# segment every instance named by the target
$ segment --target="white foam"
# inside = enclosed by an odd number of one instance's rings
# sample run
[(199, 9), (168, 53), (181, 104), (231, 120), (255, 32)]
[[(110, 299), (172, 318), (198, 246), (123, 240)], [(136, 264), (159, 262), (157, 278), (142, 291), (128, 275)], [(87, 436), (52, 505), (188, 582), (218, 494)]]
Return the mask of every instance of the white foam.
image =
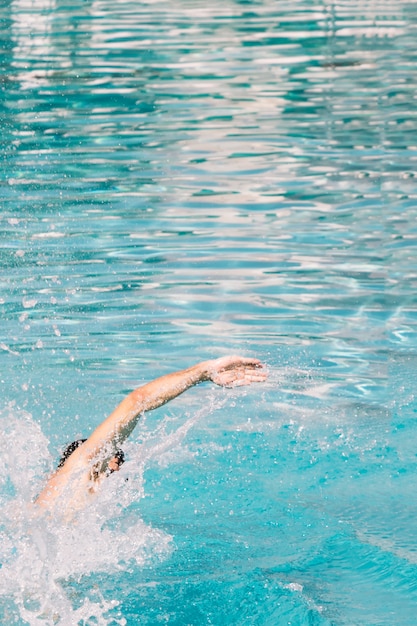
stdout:
[[(0, 451), (4, 464), (4, 470), (0, 475), (0, 503), (3, 515), (0, 530), (0, 593), (3, 597), (1, 602), (12, 603), (18, 616), (31, 625), (74, 624), (94, 617), (99, 624), (107, 624), (106, 612), (117, 604), (117, 600), (106, 601), (102, 598), (83, 598), (81, 606), (74, 608), (65, 590), (65, 581), (99, 572), (113, 572), (143, 565), (150, 560), (166, 558), (172, 550), (171, 537), (162, 531), (148, 526), (140, 517), (137, 505), (143, 495), (143, 464), (126, 463), (127, 470), (110, 476), (105, 488), (88, 508), (79, 514), (73, 523), (65, 525), (45, 516), (31, 503), (38, 492), (47, 474), (52, 468), (52, 460), (48, 450), (48, 441), (29, 413), (17, 410), (12, 406), (0, 413)], [(118, 623), (112, 616), (111, 623)]]

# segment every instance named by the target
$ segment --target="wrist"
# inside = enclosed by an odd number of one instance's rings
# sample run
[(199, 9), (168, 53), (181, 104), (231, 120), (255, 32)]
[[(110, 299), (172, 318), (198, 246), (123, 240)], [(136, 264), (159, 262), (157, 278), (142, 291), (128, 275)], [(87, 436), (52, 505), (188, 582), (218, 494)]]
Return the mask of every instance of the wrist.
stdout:
[(198, 367), (199, 375), (199, 382), (203, 382), (211, 380), (212, 376), (213, 366), (213, 362), (212, 360), (209, 360), (202, 362), (196, 367)]

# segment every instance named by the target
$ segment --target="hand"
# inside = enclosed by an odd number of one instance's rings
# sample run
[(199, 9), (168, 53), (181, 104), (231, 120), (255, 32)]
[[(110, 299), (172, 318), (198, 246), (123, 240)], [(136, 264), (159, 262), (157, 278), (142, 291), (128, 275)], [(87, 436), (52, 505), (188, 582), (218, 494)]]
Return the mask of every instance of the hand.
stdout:
[(264, 382), (267, 377), (267, 371), (258, 359), (249, 358), (245, 358), (237, 356), (226, 356), (210, 362), (209, 377), (215, 384), (226, 387), (232, 387), (248, 385), (254, 382)]

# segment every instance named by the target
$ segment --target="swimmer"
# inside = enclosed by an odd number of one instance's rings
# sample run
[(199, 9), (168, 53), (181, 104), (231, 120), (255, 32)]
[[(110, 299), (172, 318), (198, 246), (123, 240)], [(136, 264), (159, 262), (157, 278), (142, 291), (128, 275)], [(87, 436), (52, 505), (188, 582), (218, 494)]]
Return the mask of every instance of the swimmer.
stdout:
[(67, 518), (87, 505), (91, 497), (99, 488), (108, 475), (119, 470), (124, 461), (124, 455), (120, 446), (129, 437), (143, 413), (158, 408), (181, 394), (188, 389), (204, 381), (211, 381), (220, 386), (231, 387), (266, 381), (267, 371), (257, 359), (228, 356), (213, 360), (205, 361), (184, 370), (165, 375), (132, 391), (100, 425), (95, 429), (88, 439), (79, 439), (67, 447), (54, 474), (50, 478), (34, 503), (50, 512), (57, 507)]

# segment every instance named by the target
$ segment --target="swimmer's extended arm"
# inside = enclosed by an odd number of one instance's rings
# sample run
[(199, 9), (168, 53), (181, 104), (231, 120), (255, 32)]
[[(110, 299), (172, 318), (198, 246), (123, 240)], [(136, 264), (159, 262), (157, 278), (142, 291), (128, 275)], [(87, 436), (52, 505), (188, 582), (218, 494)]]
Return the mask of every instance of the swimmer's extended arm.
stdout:
[[(230, 356), (211, 361), (206, 361), (184, 370), (163, 376), (131, 392), (108, 417), (93, 432), (86, 442), (73, 452), (66, 461), (49, 479), (45, 487), (38, 497), (36, 503), (48, 509), (64, 493), (69, 497), (65, 490), (70, 489), (72, 499), (70, 507), (79, 508), (81, 500), (91, 487), (92, 467), (98, 460), (101, 464), (100, 473), (106, 469), (107, 463), (114, 453), (114, 449), (128, 437), (144, 412), (157, 408), (181, 394), (194, 385), (210, 380), (219, 385), (229, 387), (239, 386), (264, 381), (268, 374), (257, 359), (244, 358), (236, 356)], [(77, 476), (85, 479), (79, 486), (72, 486), (71, 481)]]
[(131, 392), (105, 420), (95, 430), (82, 447), (90, 458), (94, 457), (104, 448), (111, 444), (119, 445), (130, 435), (143, 413), (157, 408), (178, 396), (191, 387), (205, 381), (212, 381), (221, 386), (230, 387), (246, 385), (256, 382), (263, 382), (268, 375), (258, 359), (231, 356), (203, 362), (184, 370), (163, 376)]

